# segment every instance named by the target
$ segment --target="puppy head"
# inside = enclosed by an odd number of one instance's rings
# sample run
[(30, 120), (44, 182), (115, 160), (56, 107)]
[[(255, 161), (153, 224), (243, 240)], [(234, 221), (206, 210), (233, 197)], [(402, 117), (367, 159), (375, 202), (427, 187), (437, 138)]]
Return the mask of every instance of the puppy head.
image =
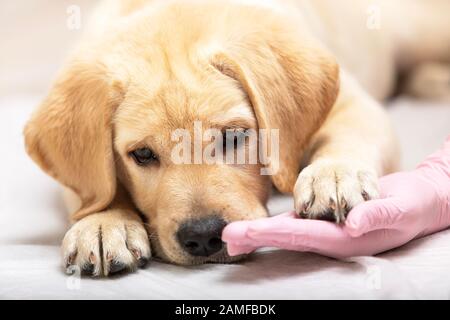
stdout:
[[(236, 12), (233, 22), (226, 16), (219, 19), (221, 10), (217, 8), (215, 19), (209, 20), (215, 14), (197, 16), (190, 7), (175, 13), (172, 9), (158, 17), (163, 20), (176, 21), (175, 25), (159, 24), (156, 18), (151, 39), (142, 39), (142, 32), (130, 30), (115, 43), (108, 42), (108, 52), (115, 52), (114, 58), (100, 50), (89, 50), (93, 55), (79, 57), (64, 70), (48, 97), (27, 125), (25, 133), (28, 152), (44, 170), (77, 193), (83, 205), (72, 217), (77, 220), (89, 214), (107, 209), (115, 197), (118, 186), (127, 190), (134, 204), (146, 218), (151, 241), (157, 254), (168, 261), (183, 264), (229, 261), (220, 239), (223, 226), (231, 221), (264, 217), (271, 181), (281, 192), (291, 192), (299, 171), (301, 158), (306, 142), (323, 121), (334, 102), (338, 89), (338, 70), (336, 64), (323, 50), (288, 30), (290, 26), (277, 19), (258, 17), (240, 17), (242, 10)], [(225, 163), (221, 161), (207, 162), (202, 156), (209, 145), (229, 141), (222, 135), (230, 129), (236, 132), (264, 129), (279, 131), (279, 144), (267, 143), (279, 149), (279, 158), (268, 163)], [(232, 149), (226, 148), (225, 154), (245, 150), (246, 154), (258, 153), (254, 145), (245, 140), (242, 144), (232, 142)], [(197, 139), (208, 129), (219, 134), (212, 140)], [(272, 171), (272, 176), (262, 175), (261, 170), (266, 164)], [(189, 160), (181, 163), (174, 160), (174, 154)], [(173, 137), (183, 131), (184, 142)], [(200, 143), (201, 161), (195, 157)], [(189, 21), (190, 28), (183, 27), (183, 21)], [(214, 160), (224, 159), (225, 153)]]
[[(144, 101), (139, 100), (145, 92), (128, 92), (127, 97), (117, 111), (114, 124), (116, 136), (115, 145), (118, 155), (117, 170), (120, 181), (131, 194), (135, 204), (147, 217), (156, 250), (166, 259), (179, 263), (199, 263), (207, 261), (222, 261), (225, 257), (223, 251), (214, 252), (214, 248), (202, 248), (200, 242), (211, 243), (219, 242), (222, 229), (226, 223), (237, 220), (258, 218), (266, 215), (265, 205), (270, 187), (270, 178), (260, 174), (261, 164), (225, 164), (225, 157), (229, 152), (236, 153), (238, 148), (248, 153), (255, 151), (248, 140), (234, 146), (232, 150), (222, 148), (227, 141), (226, 130), (244, 131), (250, 129), (257, 130), (257, 123), (253, 111), (242, 92), (219, 74), (211, 74), (196, 83), (195, 77), (184, 83), (179, 80), (163, 80), (157, 90)], [(205, 156), (208, 146), (219, 147), (212, 153), (224, 150), (221, 159), (211, 162)], [(212, 139), (204, 139), (208, 130), (218, 134)], [(178, 155), (184, 157), (182, 163), (177, 159)], [(200, 150), (200, 158), (195, 153)]]

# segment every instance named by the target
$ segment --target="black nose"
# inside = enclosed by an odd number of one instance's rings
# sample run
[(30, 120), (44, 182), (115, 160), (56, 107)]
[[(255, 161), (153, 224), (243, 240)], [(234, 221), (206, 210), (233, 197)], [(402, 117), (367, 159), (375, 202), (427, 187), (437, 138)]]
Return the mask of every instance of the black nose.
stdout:
[(194, 256), (210, 256), (223, 248), (223, 243), (221, 239), (222, 231), (226, 225), (226, 222), (222, 219), (216, 216), (212, 216), (204, 218), (185, 221), (180, 227), (177, 233), (178, 240), (181, 246), (185, 251)]

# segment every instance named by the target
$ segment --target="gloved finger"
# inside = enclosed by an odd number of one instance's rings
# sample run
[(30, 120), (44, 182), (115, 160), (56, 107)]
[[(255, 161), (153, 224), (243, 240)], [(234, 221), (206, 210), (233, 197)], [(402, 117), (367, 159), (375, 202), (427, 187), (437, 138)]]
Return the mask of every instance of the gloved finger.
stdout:
[(365, 202), (360, 204), (351, 210), (345, 222), (345, 231), (353, 237), (357, 237), (374, 230), (395, 228), (399, 220), (403, 217), (402, 213), (406, 211), (400, 199), (393, 197), (389, 197), (391, 198), (379, 199)]
[(261, 246), (269, 246), (284, 249), (303, 252), (312, 252), (334, 258), (341, 259), (355, 256), (374, 255), (397, 247), (406, 243), (412, 239), (409, 235), (399, 230), (393, 229), (381, 229), (370, 232), (356, 238), (351, 236), (341, 227), (333, 223), (325, 221), (296, 219), (292, 220), (285, 219), (276, 223), (272, 229), (265, 230), (266, 226), (262, 224), (261, 228), (256, 224), (249, 225), (248, 234), (249, 238), (253, 239)]
[(327, 248), (323, 248), (327, 251), (317, 252), (330, 257), (342, 259), (351, 257), (362, 256), (372, 256), (392, 249), (400, 246), (408, 242), (412, 239), (409, 235), (399, 230), (393, 229), (380, 229), (365, 234), (357, 238), (348, 237), (344, 242), (340, 242), (334, 247), (329, 249)]
[(250, 246), (235, 244), (231, 242), (230, 242), (226, 244), (227, 250), (227, 251), (230, 256), (236, 256), (244, 254), (248, 254), (256, 250), (259, 247)]
[(294, 218), (292, 215), (285, 218), (273, 220), (268, 223), (265, 221), (260, 221), (256, 220), (249, 224), (247, 230), (247, 236), (253, 243), (259, 246), (272, 246), (291, 250), (304, 251), (315, 251), (334, 247), (337, 242), (341, 242), (352, 238), (343, 231), (342, 227), (330, 222), (315, 220), (309, 220)]
[(345, 232), (342, 227), (331, 222), (324, 221), (286, 218), (275, 221), (270, 225), (256, 221), (249, 225), (247, 231), (247, 235), (256, 244), (260, 247), (265, 246), (276, 247), (289, 250), (304, 252), (315, 252), (329, 257), (338, 258), (344, 258), (358, 255), (371, 254), (382, 251), (386, 243), (385, 233), (392, 230), (382, 230), (364, 235), (360, 238), (354, 238)]
[(242, 254), (247, 254), (261, 247), (272, 246), (277, 247), (281, 244), (277, 242), (277, 239), (272, 239), (268, 242), (249, 238), (247, 232), (250, 226), (255, 223), (259, 225), (265, 225), (269, 226), (273, 225), (275, 221), (286, 219), (290, 219), (290, 220), (298, 218), (297, 214), (294, 211), (277, 215), (277, 216), (250, 221), (238, 221), (230, 224), (225, 227), (222, 234), (222, 239), (227, 245), (227, 251), (230, 256), (234, 256)]
[[(238, 246), (247, 247), (256, 247), (253, 242), (247, 236), (247, 231), (249, 226), (252, 221), (237, 221), (227, 225), (222, 232), (221, 238), (223, 242), (227, 243), (227, 247), (233, 245), (234, 249)], [(264, 219), (269, 219), (268, 217)]]
[[(293, 219), (288, 217), (283, 219), (278, 219), (270, 228), (265, 222), (272, 219), (263, 219), (263, 221), (256, 220), (246, 227), (247, 233), (246, 244), (229, 242), (227, 244), (230, 255), (237, 255), (251, 252), (260, 247), (276, 247), (293, 251), (308, 252), (313, 252), (334, 258), (346, 258), (354, 256), (367, 255), (373, 255), (396, 247), (405, 243), (411, 239), (398, 230), (382, 229), (367, 233), (357, 238), (352, 237), (340, 227), (330, 222), (313, 220)], [(234, 224), (240, 224), (239, 221)]]
[(273, 225), (274, 221), (278, 220), (289, 219), (294, 219), (297, 217), (295, 212), (290, 212), (282, 214), (273, 217), (254, 220), (237, 221), (229, 224), (225, 227), (222, 233), (222, 240), (227, 243), (232, 243), (236, 245), (247, 245), (254, 246), (255, 242), (247, 237), (247, 233), (248, 229), (252, 224), (257, 223), (260, 225), (266, 225), (268, 226)]
[(292, 221), (301, 220), (294, 211), (282, 214), (273, 217), (260, 219), (249, 221), (239, 221), (231, 223), (225, 227), (222, 233), (222, 240), (227, 243), (228, 253), (231, 255), (236, 255), (253, 251), (258, 248), (263, 247), (275, 247), (282, 248), (289, 244), (284, 243), (282, 238), (280, 239), (276, 236), (271, 237), (253, 238), (249, 236), (248, 232), (254, 225), (257, 228), (269, 229), (273, 227), (278, 228), (279, 225), (288, 225), (292, 223)]

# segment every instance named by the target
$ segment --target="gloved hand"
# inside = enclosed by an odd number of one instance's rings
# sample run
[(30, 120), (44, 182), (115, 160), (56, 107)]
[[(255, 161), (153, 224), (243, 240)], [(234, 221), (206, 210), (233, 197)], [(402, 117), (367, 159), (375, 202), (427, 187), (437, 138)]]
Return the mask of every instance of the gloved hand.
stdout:
[(349, 214), (343, 227), (327, 221), (309, 220), (300, 219), (295, 212), (286, 213), (275, 217), (256, 220), (235, 222), (227, 226), (223, 231), (222, 238), (227, 244), (228, 252), (232, 256), (251, 252), (260, 247), (275, 247), (296, 251), (315, 252), (329, 257), (342, 258), (365, 255), (373, 255), (402, 245), (414, 239), (440, 231), (450, 226), (450, 135), (443, 148), (429, 157), (413, 171), (397, 173), (380, 178), (380, 185), (381, 195), (380, 199), (369, 201), (356, 206)]

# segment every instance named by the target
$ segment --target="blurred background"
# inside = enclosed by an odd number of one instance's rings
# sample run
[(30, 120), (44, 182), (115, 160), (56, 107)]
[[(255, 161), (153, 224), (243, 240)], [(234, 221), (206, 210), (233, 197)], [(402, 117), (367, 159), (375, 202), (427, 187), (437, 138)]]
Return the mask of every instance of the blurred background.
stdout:
[[(18, 0), (14, 1), (0, 1), (0, 37), (2, 43), (0, 53), (0, 95), (42, 95), (48, 87), (51, 80), (69, 51), (76, 43), (83, 31), (84, 21), (92, 10), (93, 6), (99, 1), (93, 0), (78, 0), (74, 1), (64, 0)], [(68, 23), (69, 12), (72, 5), (80, 7), (81, 19), (81, 29), (69, 28)]]

